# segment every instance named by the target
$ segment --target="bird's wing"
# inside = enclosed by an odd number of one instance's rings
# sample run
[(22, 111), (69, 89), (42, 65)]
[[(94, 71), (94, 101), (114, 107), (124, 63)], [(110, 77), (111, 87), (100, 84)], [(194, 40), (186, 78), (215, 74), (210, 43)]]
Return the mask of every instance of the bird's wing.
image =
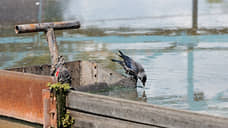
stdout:
[(145, 71), (142, 65), (141, 64), (136, 62), (136, 65), (138, 72), (144, 72)]
[(121, 55), (119, 55), (124, 61), (124, 63), (127, 69), (132, 72), (137, 73), (138, 71), (137, 66), (135, 61), (128, 56), (123, 53), (123, 52), (119, 50), (119, 54)]
[(58, 76), (57, 77), (59, 82), (64, 83), (71, 83), (71, 75), (68, 70), (64, 67), (63, 66), (59, 72)]
[(129, 71), (130, 70), (132, 73), (133, 71), (136, 75), (138, 71), (137, 66), (135, 61), (129, 57), (127, 58), (125, 58), (124, 61), (125, 64)]

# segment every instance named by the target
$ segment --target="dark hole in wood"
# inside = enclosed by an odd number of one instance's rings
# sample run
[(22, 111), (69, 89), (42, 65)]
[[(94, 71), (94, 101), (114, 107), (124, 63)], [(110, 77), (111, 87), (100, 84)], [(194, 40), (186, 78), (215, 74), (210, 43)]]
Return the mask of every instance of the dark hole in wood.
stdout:
[(96, 75), (95, 73), (94, 77), (98, 76)]
[(52, 113), (52, 119), (54, 119), (54, 117), (55, 113)]

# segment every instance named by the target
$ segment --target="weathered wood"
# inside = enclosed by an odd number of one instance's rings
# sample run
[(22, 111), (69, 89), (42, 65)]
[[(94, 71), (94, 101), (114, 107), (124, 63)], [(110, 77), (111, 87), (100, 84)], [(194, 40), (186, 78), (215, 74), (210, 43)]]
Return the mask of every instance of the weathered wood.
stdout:
[[(119, 74), (116, 72), (109, 69), (104, 68), (100, 65), (94, 62), (84, 61), (74, 61), (72, 62), (66, 62), (66, 67), (70, 73), (72, 78), (72, 87), (76, 88), (78, 90), (84, 91), (88, 91), (92, 90), (95, 91), (99, 89), (110, 88), (108, 87), (117, 86), (134, 87), (136, 86), (136, 82), (124, 76)], [(7, 70), (20, 72), (37, 74), (42, 75), (50, 75), (50, 73), (51, 65), (43, 64), (45, 65), (32, 66), (17, 68), (7, 69)]]
[(79, 112), (72, 110), (67, 110), (69, 111), (71, 116), (74, 117), (75, 121), (73, 128), (160, 128), (160, 127), (144, 125), (144, 124), (135, 123), (133, 122), (127, 121), (106, 117), (95, 115)]
[(29, 73), (40, 75), (44, 75), (49, 76), (50, 74), (51, 65), (45, 64), (41, 65), (39, 65), (31, 66), (21, 67), (6, 69), (5, 70), (18, 72)]
[[(85, 61), (81, 61), (80, 66), (80, 83), (79, 87), (75, 87), (76, 88), (83, 91), (90, 90), (97, 90), (106, 88), (118, 85), (119, 86), (135, 87), (136, 86), (136, 82), (125, 77), (126, 76), (120, 75), (120, 74), (109, 69), (104, 68), (100, 65), (94, 62)], [(72, 86), (74, 87), (74, 85)], [(91, 86), (92, 85), (94, 86)]]
[(196, 113), (187, 111), (171, 109), (144, 103), (126, 100), (97, 95), (80, 92), (76, 91), (69, 92), (67, 99), (67, 107), (72, 110), (77, 111), (93, 114), (116, 119), (125, 120), (133, 122), (151, 126), (155, 126), (171, 128), (227, 128), (228, 124), (228, 118), (219, 117), (203, 114)]

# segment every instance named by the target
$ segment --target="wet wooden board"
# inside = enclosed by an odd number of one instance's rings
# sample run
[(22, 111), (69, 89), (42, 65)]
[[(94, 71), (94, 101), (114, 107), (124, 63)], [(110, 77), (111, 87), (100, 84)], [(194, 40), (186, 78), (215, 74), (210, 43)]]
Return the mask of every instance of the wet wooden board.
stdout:
[[(70, 110), (87, 114), (100, 116), (104, 118), (109, 118), (121, 120), (127, 122), (125, 123), (133, 122), (135, 123), (153, 127), (174, 128), (227, 128), (228, 124), (228, 118), (219, 117), (203, 114), (196, 113), (188, 111), (178, 110), (157, 106), (145, 103), (126, 100), (122, 99), (114, 98), (98, 95), (85, 93), (76, 91), (69, 92), (67, 99), (67, 106)], [(96, 121), (96, 118), (93, 119)]]
[(67, 110), (69, 111), (71, 116), (75, 118), (76, 121), (75, 122), (73, 126), (73, 128), (160, 128), (155, 126), (150, 126), (142, 124), (132, 122), (128, 121), (127, 121), (116, 119), (106, 117), (95, 115), (79, 112), (71, 110)]

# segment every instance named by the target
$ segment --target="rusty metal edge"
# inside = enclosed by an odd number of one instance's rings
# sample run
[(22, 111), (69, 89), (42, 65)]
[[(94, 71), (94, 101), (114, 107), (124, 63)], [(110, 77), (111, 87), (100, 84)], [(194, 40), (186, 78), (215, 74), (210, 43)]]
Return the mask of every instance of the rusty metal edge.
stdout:
[[(0, 70), (0, 75), (6, 75), (6, 76), (8, 75), (12, 77), (18, 77), (18, 76), (22, 77), (22, 76), (27, 78), (28, 79), (33, 79), (31, 78), (35, 79), (34, 78), (39, 80), (40, 79), (44, 79), (46, 78), (52, 81), (49, 82), (55, 82), (55, 81), (54, 77), (42, 75), (38, 75), (29, 73), (17, 72), (14, 71)], [(19, 115), (11, 113), (12, 112), (6, 112), (5, 110), (1, 110), (0, 108), (0, 116), (1, 116), (14, 119), (21, 120), (27, 122), (29, 122), (35, 124), (43, 124), (43, 120), (41, 119), (42, 120), (37, 120), (29, 119)], [(42, 97), (42, 93), (41, 91), (41, 95)]]

